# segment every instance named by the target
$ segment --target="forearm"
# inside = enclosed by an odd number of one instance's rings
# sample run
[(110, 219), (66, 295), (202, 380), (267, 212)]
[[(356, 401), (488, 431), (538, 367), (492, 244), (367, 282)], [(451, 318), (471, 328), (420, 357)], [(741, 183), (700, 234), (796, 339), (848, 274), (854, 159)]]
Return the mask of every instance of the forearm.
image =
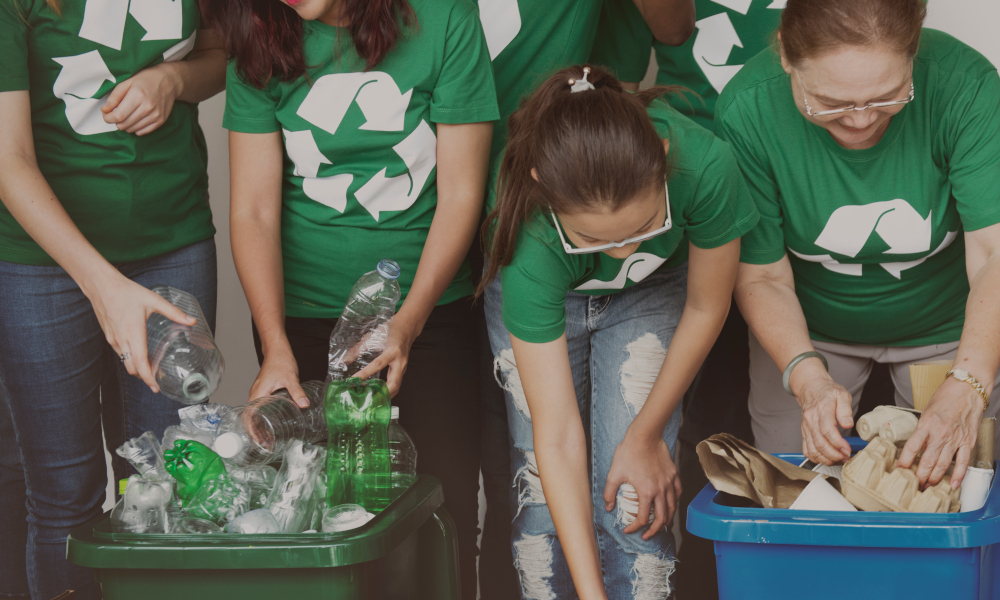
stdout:
[(965, 323), (954, 363), (955, 368), (964, 368), (977, 379), (988, 393), (992, 392), (995, 377), (1000, 364), (1000, 302), (996, 302), (1000, 294), (1000, 256), (995, 254), (984, 263), (970, 283), (970, 291), (966, 308)]
[(685, 43), (694, 31), (695, 25), (695, 8), (693, 0), (633, 0), (656, 39), (661, 43), (672, 46), (679, 46)]
[(163, 63), (154, 68), (162, 68), (170, 71), (177, 87), (177, 100), (190, 103), (197, 103), (207, 100), (225, 89), (226, 65), (224, 50), (214, 48), (200, 51), (185, 60), (175, 62)]
[(264, 217), (238, 213), (234, 210), (230, 222), (230, 238), (235, 266), (261, 340), (262, 350), (265, 357), (272, 351), (290, 351), (284, 325), (284, 301), (282, 257), (280, 235), (280, 215), (278, 221)]

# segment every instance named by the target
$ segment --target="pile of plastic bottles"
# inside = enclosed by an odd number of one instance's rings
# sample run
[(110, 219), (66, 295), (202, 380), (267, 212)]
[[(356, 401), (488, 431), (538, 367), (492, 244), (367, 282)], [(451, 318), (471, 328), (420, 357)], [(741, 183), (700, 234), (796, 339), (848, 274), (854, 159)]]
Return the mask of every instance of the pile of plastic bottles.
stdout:
[(111, 513), (112, 528), (117, 532), (198, 534), (335, 532), (358, 528), (379, 513), (416, 481), (416, 450), (412, 440), (398, 423), (399, 409), (391, 406), (386, 384), (378, 379), (362, 380), (351, 377), (381, 353), (400, 292), (396, 280), (400, 270), (394, 262), (385, 260), (357, 282), (331, 338), (329, 382), (310, 381), (302, 384), (311, 405), (302, 410), (284, 390), (235, 408), (203, 402), (218, 386), (224, 363), (195, 298), (179, 290), (157, 285), (154, 290), (198, 319), (199, 324), (190, 328), (159, 318), (151, 318), (147, 325), (150, 359), (163, 392), (188, 406), (179, 409), (180, 425), (168, 427), (160, 441), (150, 431), (121, 445), (116, 451), (140, 473), (129, 478), (123, 496)]

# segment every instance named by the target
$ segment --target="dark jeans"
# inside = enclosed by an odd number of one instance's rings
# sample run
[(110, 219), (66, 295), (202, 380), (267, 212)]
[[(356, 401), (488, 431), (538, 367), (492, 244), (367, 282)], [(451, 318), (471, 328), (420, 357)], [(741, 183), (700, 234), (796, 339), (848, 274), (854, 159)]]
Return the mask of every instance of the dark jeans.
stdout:
[[(475, 600), (477, 587), (476, 570), (480, 452), (480, 349), (476, 311), (470, 298), (435, 307), (411, 349), (407, 368), (400, 391), (393, 400), (393, 404), (400, 407), (400, 422), (414, 440), (418, 454), (418, 472), (439, 478), (443, 486), (447, 507), (457, 526), (463, 600)], [(298, 365), (301, 381), (326, 379), (330, 335), (337, 320), (287, 317), (285, 321), (287, 335)], [(254, 340), (259, 361), (263, 361), (259, 336), (254, 327)]]
[[(70, 564), (65, 558), (67, 533), (101, 512), (107, 481), (101, 419), (110, 452), (130, 438), (151, 430), (159, 437), (167, 426), (178, 423), (178, 402), (151, 392), (140, 379), (129, 376), (106, 340), (91, 305), (75, 283), (60, 267), (29, 266), (0, 261), (0, 392), (6, 397), (9, 410), (0, 418), (11, 420), (20, 457), (12, 455), (12, 445), (0, 443), (0, 464), (4, 464), (4, 491), (0, 498), (0, 514), (16, 514), (23, 499), (16, 489), (19, 478), (9, 470), (20, 458), (27, 495), (27, 576), (32, 598), (46, 600), (73, 588), (76, 600), (100, 599), (101, 594), (90, 570)], [(214, 240), (207, 240), (168, 254), (115, 266), (127, 277), (146, 287), (164, 283), (190, 292), (199, 299), (210, 325), (214, 327), (216, 296), (216, 261)], [(14, 556), (25, 553), (25, 538), (13, 539), (0, 536), (0, 585), (22, 580), (17, 572), (8, 576), (6, 569), (20, 563)], [(127, 472), (121, 466), (115, 476)]]

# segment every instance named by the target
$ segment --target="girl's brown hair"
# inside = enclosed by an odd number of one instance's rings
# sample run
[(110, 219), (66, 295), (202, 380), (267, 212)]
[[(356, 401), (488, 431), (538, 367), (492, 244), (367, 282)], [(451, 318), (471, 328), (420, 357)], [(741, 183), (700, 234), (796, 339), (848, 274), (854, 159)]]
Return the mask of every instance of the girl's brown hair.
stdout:
[[(521, 227), (541, 209), (567, 213), (591, 210), (617, 210), (643, 193), (664, 185), (669, 171), (662, 142), (646, 111), (650, 102), (675, 88), (657, 87), (633, 94), (625, 91), (618, 79), (601, 67), (591, 66), (588, 80), (596, 89), (572, 93), (570, 81), (584, 78), (583, 65), (560, 70), (543, 83), (509, 118), (506, 151), (500, 165), (496, 204), (482, 226), (482, 238), (485, 242), (488, 266), (476, 293), (481, 294), (501, 269), (511, 262)], [(531, 175), (532, 168), (537, 172), (537, 182)]]
[(920, 34), (926, 14), (925, 0), (788, 0), (782, 15), (778, 31), (781, 46), (787, 60), (794, 65), (807, 58), (813, 58), (843, 46), (878, 47), (888, 48), (904, 53), (911, 58), (916, 55), (919, 46)]

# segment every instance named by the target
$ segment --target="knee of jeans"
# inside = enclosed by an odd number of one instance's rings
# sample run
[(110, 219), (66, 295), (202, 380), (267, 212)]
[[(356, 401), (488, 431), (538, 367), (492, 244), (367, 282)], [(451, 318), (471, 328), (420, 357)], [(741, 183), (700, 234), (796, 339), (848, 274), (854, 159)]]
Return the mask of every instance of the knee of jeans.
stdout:
[(664, 552), (654, 553), (636, 553), (630, 574), (632, 586), (632, 595), (635, 600), (665, 600), (669, 597), (673, 590), (670, 579), (676, 569), (676, 560), (670, 553)]
[(494, 357), (494, 375), (498, 383), (504, 390), (518, 412), (525, 418), (530, 420), (530, 413), (515, 361), (514, 354), (512, 348), (506, 348)]
[(666, 349), (655, 333), (647, 332), (626, 346), (627, 357), (620, 369), (620, 389), (622, 398), (633, 417), (642, 409), (661, 369), (666, 353)]
[(514, 566), (518, 574), (523, 598), (527, 600), (556, 600), (556, 594), (551, 581), (554, 576), (555, 550), (555, 536), (543, 534), (538, 535), (528, 534), (521, 534), (513, 543)]

